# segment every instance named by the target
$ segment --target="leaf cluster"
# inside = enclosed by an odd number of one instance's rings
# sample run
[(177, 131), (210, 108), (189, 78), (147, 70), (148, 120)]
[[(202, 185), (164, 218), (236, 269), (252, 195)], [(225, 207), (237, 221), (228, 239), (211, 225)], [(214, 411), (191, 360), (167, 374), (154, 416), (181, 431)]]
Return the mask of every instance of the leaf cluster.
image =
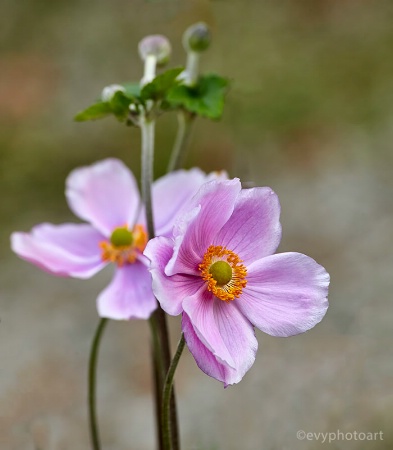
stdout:
[(185, 110), (192, 114), (212, 119), (219, 119), (223, 111), (225, 97), (228, 87), (228, 80), (214, 74), (201, 76), (195, 86), (190, 87), (183, 84), (180, 75), (183, 70), (181, 67), (168, 70), (157, 76), (153, 80), (142, 87), (135, 83), (127, 83), (121, 84), (123, 90), (116, 91), (109, 101), (99, 100), (76, 115), (75, 120), (79, 122), (100, 119), (112, 115), (120, 121), (132, 124), (141, 112), (153, 111), (157, 114), (170, 110)]

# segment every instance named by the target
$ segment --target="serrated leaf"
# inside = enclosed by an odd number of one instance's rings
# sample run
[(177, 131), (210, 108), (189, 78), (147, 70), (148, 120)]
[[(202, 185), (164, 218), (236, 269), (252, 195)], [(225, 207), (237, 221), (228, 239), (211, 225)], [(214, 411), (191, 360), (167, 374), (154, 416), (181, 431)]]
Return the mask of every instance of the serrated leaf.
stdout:
[(183, 85), (173, 87), (168, 93), (167, 99), (170, 104), (175, 107), (182, 107), (189, 111), (198, 115), (212, 119), (219, 119), (222, 115), (226, 93), (228, 88), (228, 79), (213, 74), (200, 77), (196, 86), (190, 87)]
[(100, 119), (108, 115), (112, 112), (110, 105), (106, 102), (97, 102), (84, 110), (78, 113), (74, 118), (75, 121), (84, 121), (95, 120)]
[(184, 70), (181, 68), (177, 68), (173, 69), (170, 69), (159, 75), (152, 81), (144, 86), (141, 91), (140, 96), (143, 101), (150, 100), (156, 101), (162, 99), (166, 96), (167, 92), (179, 83), (177, 79), (178, 75)]

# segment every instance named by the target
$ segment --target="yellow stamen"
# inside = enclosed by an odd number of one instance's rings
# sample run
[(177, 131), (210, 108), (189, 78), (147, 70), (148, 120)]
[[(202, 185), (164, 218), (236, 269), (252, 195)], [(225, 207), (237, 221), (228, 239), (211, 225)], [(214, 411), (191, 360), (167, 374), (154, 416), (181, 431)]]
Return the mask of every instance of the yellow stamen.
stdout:
[[(127, 226), (115, 228), (109, 241), (103, 241), (98, 244), (102, 250), (101, 258), (105, 261), (116, 263), (120, 267), (127, 263), (131, 264), (135, 262), (138, 254), (143, 252), (147, 244), (148, 239), (146, 231), (142, 225), (136, 225), (132, 231), (127, 228)], [(121, 245), (124, 241), (125, 245)]]
[[(247, 284), (246, 276), (247, 272), (246, 267), (241, 263), (242, 261), (237, 254), (221, 246), (216, 246), (210, 245), (204, 255), (203, 260), (199, 267), (202, 278), (206, 281), (208, 290), (221, 300), (228, 302), (240, 297), (242, 290)], [(229, 268), (231, 271), (231, 276), (229, 278)]]

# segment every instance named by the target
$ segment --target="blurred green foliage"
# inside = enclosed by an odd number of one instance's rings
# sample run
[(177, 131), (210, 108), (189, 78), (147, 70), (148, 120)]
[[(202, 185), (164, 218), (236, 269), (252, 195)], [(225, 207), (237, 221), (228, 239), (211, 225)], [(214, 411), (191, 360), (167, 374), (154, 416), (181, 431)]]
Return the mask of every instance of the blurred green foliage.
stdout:
[[(0, 140), (0, 189), (8, 194), (1, 201), (1, 215), (6, 224), (41, 215), (40, 211), (52, 210), (54, 221), (58, 214), (69, 217), (63, 196), (64, 180), (71, 168), (108, 156), (123, 158), (139, 174), (139, 134), (137, 129), (124, 129), (113, 120), (81, 125), (72, 121), (75, 112), (89, 104), (106, 85), (124, 80), (139, 80), (142, 75), (142, 63), (137, 56), (137, 43), (145, 34), (162, 33), (170, 37), (174, 50), (171, 66), (184, 65), (185, 54), (181, 46), (182, 32), (191, 23), (203, 20), (212, 25), (213, 45), (202, 57), (203, 71), (222, 73), (231, 80), (231, 88), (221, 125), (209, 124), (201, 119), (193, 138), (189, 164), (198, 164), (207, 170), (222, 168), (224, 154), (226, 167), (241, 175), (246, 159), (238, 167), (237, 154), (248, 154), (247, 159), (269, 157), (272, 171), (281, 164), (318, 153), (318, 145), (326, 139), (346, 141), (355, 139), (353, 131), (361, 129), (371, 143), (368, 152), (374, 156), (387, 149), (382, 136), (387, 136), (393, 114), (393, 60), (390, 55), (393, 44), (393, 3), (386, 0), (362, 1), (340, 0), (288, 0), (277, 2), (270, 0), (240, 2), (236, 0), (221, 1), (195, 0), (188, 2), (177, 0), (97, 2), (28, 0), (21, 2), (5, 0), (2, 7), (0, 91), (2, 99), (0, 115), (3, 125)], [(158, 121), (156, 175), (163, 173), (174, 138), (176, 120), (174, 115)]]

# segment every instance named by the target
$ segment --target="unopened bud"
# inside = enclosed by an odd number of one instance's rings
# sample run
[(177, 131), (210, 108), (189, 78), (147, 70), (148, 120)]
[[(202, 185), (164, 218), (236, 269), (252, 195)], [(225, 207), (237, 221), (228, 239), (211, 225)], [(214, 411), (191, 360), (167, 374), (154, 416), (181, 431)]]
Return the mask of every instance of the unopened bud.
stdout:
[(169, 60), (171, 52), (171, 46), (168, 39), (162, 35), (151, 35), (142, 39), (139, 43), (138, 48), (140, 56), (144, 62), (150, 56), (154, 56), (156, 59), (157, 65), (165, 65)]
[(186, 51), (190, 51), (201, 52), (207, 49), (211, 42), (211, 34), (209, 29), (207, 25), (203, 22), (199, 22), (191, 26), (187, 29), (183, 35), (183, 45)]
[(113, 85), (106, 86), (103, 90), (101, 94), (101, 99), (103, 102), (107, 102), (111, 101), (116, 92), (125, 92), (125, 88), (123, 86), (116, 84), (111, 84)]

